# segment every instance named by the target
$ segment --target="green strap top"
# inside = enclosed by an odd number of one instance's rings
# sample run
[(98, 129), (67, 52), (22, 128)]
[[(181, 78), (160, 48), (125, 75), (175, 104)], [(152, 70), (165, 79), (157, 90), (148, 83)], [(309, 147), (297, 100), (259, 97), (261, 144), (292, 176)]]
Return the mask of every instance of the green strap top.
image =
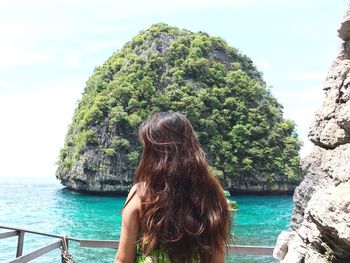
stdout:
[(168, 257), (164, 251), (160, 249), (157, 249), (152, 252), (149, 256), (143, 256), (138, 247), (137, 249), (137, 253), (135, 263), (171, 263)]
[[(164, 250), (160, 249), (157, 249), (152, 252), (151, 255), (147, 256), (142, 255), (141, 251), (137, 246), (137, 252), (136, 256), (135, 263), (171, 263), (171, 262), (167, 254)], [(195, 263), (199, 263), (199, 260), (194, 259), (192, 262)]]

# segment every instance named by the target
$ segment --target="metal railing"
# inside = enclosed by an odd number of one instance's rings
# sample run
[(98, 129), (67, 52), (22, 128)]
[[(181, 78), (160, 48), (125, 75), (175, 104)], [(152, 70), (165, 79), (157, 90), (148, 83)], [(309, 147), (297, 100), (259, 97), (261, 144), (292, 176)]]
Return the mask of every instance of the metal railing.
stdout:
[[(0, 229), (5, 229), (9, 231), (0, 233), (0, 239), (8, 238), (9, 237), (18, 236), (16, 254), (16, 258), (7, 263), (23, 263), (28, 262), (43, 255), (61, 247), (62, 247), (64, 238), (68, 243), (68, 241), (79, 242), (80, 247), (99, 248), (108, 248), (117, 249), (120, 241), (112, 240), (92, 240), (80, 239), (59, 235), (50, 234), (41, 232), (24, 229), (16, 228), (5, 226), (0, 226)], [(262, 255), (272, 256), (273, 251), (273, 247), (259, 246), (228, 245), (226, 248), (226, 254)], [(23, 255), (24, 237), (26, 233), (34, 234), (59, 239), (54, 242), (45, 246), (39, 248), (27, 254)]]

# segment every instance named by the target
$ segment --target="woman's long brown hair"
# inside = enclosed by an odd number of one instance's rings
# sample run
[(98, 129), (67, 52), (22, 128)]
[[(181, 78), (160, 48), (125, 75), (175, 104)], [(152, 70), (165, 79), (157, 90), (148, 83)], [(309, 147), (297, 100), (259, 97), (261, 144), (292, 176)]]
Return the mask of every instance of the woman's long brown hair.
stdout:
[(204, 263), (213, 262), (213, 254), (222, 252), (229, 238), (230, 221), (231, 217), (224, 193), (218, 180), (210, 173), (204, 152), (200, 146), (190, 122), (184, 115), (174, 112), (161, 112), (155, 114), (141, 125), (139, 135), (144, 148), (141, 159), (136, 171), (136, 181), (138, 185), (138, 193), (142, 201), (140, 220), (142, 235), (140, 242), (144, 254), (149, 255), (154, 249), (160, 249), (166, 252), (172, 263), (189, 263), (195, 260)]

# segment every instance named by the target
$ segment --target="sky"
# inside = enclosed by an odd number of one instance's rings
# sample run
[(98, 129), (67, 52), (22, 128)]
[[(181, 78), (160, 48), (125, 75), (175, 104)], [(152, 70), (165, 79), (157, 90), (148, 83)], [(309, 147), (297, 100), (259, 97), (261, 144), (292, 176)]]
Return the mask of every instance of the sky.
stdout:
[(337, 31), (348, 4), (345, 0), (175, 0), (171, 1), (151, 0), (130, 0), (126, 1), (110, 0), (0, 0), (0, 177), (20, 177), (27, 176), (54, 177), (59, 150), (63, 145), (66, 132), (86, 82), (95, 69), (141, 30), (146, 29), (155, 23), (164, 22), (170, 25), (196, 32), (203, 31), (215, 36), (219, 36), (251, 58), (259, 70), (263, 72), (264, 78), (272, 93), (284, 107), (284, 117), (295, 121), (298, 134), (304, 145), (301, 151), (301, 156), (305, 156), (312, 150), (312, 144), (308, 141), (307, 134), (316, 110), (321, 106), (324, 95), (322, 88), (328, 69), (339, 51), (340, 40), (337, 35)]

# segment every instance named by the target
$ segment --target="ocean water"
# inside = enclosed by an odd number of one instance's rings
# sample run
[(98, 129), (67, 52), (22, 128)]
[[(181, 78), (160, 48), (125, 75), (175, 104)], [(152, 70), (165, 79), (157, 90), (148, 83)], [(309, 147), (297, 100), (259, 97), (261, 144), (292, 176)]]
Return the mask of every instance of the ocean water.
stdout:
[[(103, 197), (91, 195), (83, 195), (66, 189), (53, 179), (33, 178), (18, 179), (0, 178), (0, 225), (10, 226), (61, 235), (85, 239), (119, 239), (121, 220), (121, 209), (125, 201), (125, 197)], [(238, 202), (238, 210), (233, 217), (234, 222), (232, 231), (235, 239), (235, 244), (269, 246), (274, 246), (279, 233), (288, 228), (292, 206), (292, 198), (288, 196), (235, 196), (230, 198)], [(69, 248), (70, 252), (77, 263), (102, 263), (113, 262), (115, 249), (81, 248), (75, 242), (69, 241)], [(14, 258), (16, 253), (17, 237), (0, 239), (0, 262), (7, 262)], [(55, 241), (53, 238), (41, 237), (31, 234), (25, 234), (24, 254)], [(226, 262), (245, 263), (267, 263), (276, 262), (272, 257), (260, 256), (235, 255), (226, 257)], [(60, 251), (56, 250), (30, 262), (45, 263), (60, 263)]]

